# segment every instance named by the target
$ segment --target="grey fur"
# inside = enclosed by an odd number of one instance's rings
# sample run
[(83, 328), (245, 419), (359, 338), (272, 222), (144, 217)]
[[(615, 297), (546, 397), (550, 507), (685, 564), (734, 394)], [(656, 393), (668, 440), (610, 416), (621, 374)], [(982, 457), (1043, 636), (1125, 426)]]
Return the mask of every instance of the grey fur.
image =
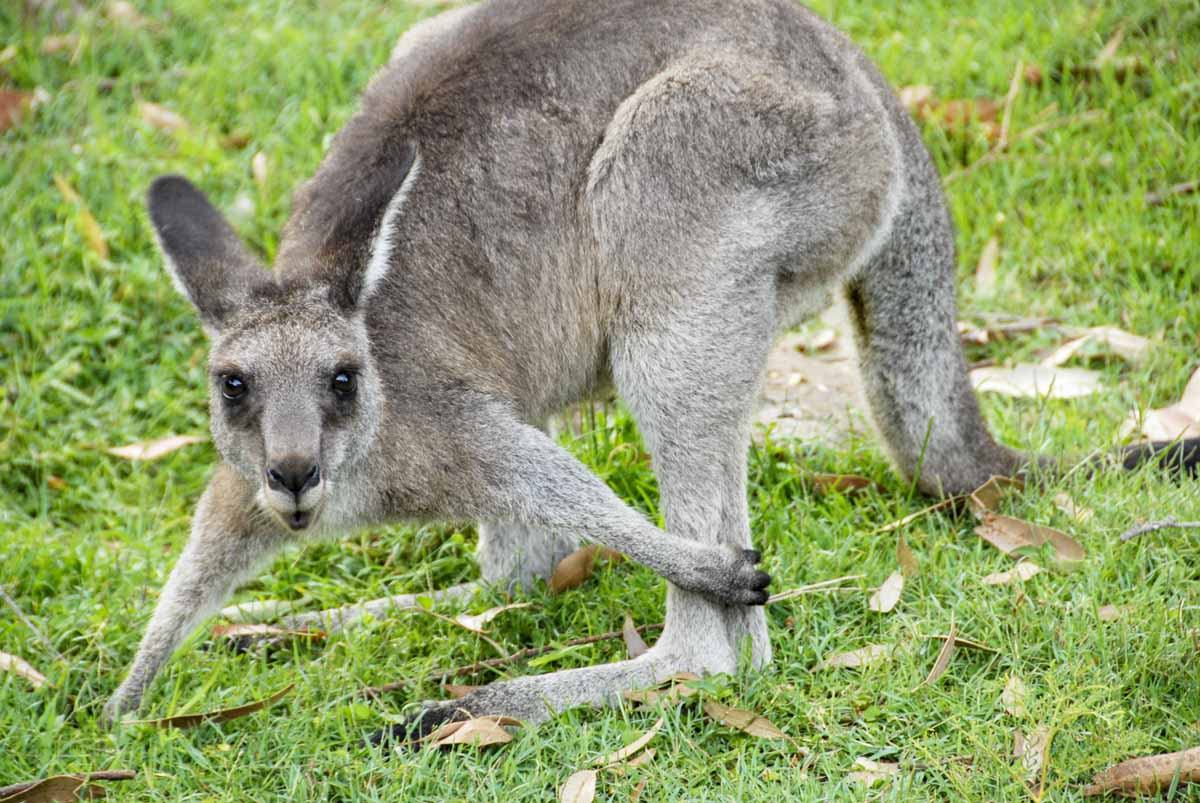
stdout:
[[(167, 258), (213, 336), (212, 432), (224, 461), (196, 511), (192, 537), (164, 590), (129, 675), (105, 708), (109, 718), (137, 707), (154, 673), (184, 636), (259, 563), (285, 543), (391, 520), (470, 519), (480, 521), (479, 561), (484, 582), (512, 585), (547, 577), (556, 561), (586, 539), (620, 550), (669, 579), (665, 632), (650, 651), (632, 661), (500, 682), (427, 714), (430, 722), (459, 710), (536, 720), (569, 706), (613, 701), (622, 690), (678, 671), (731, 672), (747, 640), (753, 665), (766, 665), (771, 653), (762, 607), (767, 577), (753, 567), (745, 484), (750, 414), (772, 340), (786, 327), (823, 307), (833, 289), (848, 288), (873, 415), (898, 468), (928, 492), (953, 493), (1018, 468), (1022, 458), (992, 442), (981, 419), (955, 333), (954, 238), (936, 172), (910, 119), (877, 72), (845, 37), (791, 0), (558, 0), (497, 0), (451, 13), (413, 29), (363, 95), (361, 109), (339, 133), (315, 176), (297, 191), (273, 276), (253, 266), (214, 210), (181, 178), (162, 179), (150, 190), (150, 212)], [(611, 384), (624, 397), (646, 439), (660, 484), (667, 531), (652, 526), (536, 426), (562, 407)], [(320, 483), (296, 498), (267, 488), (263, 472), (283, 459), (320, 464)], [(343, 404), (330, 389), (331, 376), (349, 365), (357, 375), (357, 399)], [(364, 294), (364, 270), (386, 237), (388, 270)], [(243, 375), (250, 391), (236, 404), (221, 398), (222, 376)], [(340, 625), (361, 615), (357, 609), (321, 614)], [(385, 208), (403, 191), (389, 218), (394, 230), (380, 231)], [(371, 602), (376, 612), (405, 600)]]

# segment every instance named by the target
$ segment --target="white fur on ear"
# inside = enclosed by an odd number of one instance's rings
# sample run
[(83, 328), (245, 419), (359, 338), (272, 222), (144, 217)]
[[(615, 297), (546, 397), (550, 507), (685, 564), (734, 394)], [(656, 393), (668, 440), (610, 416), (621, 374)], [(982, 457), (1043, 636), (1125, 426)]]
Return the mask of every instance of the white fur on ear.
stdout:
[(363, 279), (360, 303), (373, 293), (388, 270), (394, 248), (394, 225), (419, 174), (422, 165), (420, 154), (417, 153), (409, 170), (400, 187), (386, 206), (372, 240), (369, 259)]

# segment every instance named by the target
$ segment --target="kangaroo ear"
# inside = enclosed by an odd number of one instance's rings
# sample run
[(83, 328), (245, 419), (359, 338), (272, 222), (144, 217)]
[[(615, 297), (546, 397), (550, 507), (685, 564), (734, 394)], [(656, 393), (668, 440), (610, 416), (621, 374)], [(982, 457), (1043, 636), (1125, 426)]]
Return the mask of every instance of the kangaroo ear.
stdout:
[(148, 211), (169, 270), (176, 285), (196, 308), (205, 327), (215, 332), (219, 330), (231, 314), (253, 290), (270, 282), (270, 276), (247, 250), (229, 224), (198, 189), (183, 177), (168, 175), (156, 179), (150, 187), (147, 196)]

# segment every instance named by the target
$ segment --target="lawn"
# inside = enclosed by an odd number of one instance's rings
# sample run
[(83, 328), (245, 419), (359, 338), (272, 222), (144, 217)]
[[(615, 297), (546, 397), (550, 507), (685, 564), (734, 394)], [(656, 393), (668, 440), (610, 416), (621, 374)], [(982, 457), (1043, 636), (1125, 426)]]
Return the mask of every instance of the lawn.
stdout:
[[(754, 537), (779, 590), (848, 574), (851, 592), (806, 595), (768, 608), (777, 658), (769, 670), (711, 682), (709, 694), (768, 717), (793, 741), (759, 740), (714, 723), (694, 703), (662, 710), (570, 711), (498, 748), (385, 756), (362, 747), (362, 737), (442, 690), (419, 680), (431, 670), (495, 656), (489, 643), (432, 615), (406, 612), (312, 646), (294, 643), (273, 652), (236, 653), (213, 642), (205, 628), (182, 647), (150, 690), (149, 717), (235, 705), (296, 684), (279, 705), (240, 720), (188, 730), (100, 729), (95, 718), (132, 655), (162, 582), (186, 538), (191, 508), (218, 458), (207, 441), (150, 462), (123, 461), (106, 448), (174, 433), (206, 433), (205, 339), (188, 304), (173, 289), (155, 251), (141, 196), (154, 175), (181, 171), (207, 190), (253, 247), (272, 255), (294, 185), (308, 175), (397, 36), (437, 4), (156, 0), (77, 14), (66, 1), (0, 4), (0, 87), (45, 91), (41, 104), (0, 139), (0, 582), (48, 645), (6, 605), (0, 605), (0, 651), (22, 656), (49, 678), (43, 689), (0, 671), (0, 785), (62, 772), (130, 768), (139, 775), (113, 792), (121, 800), (546, 800), (572, 771), (631, 740), (665, 715), (653, 760), (626, 775), (602, 774), (598, 799), (627, 800), (643, 779), (642, 800), (1019, 800), (1031, 797), (1027, 764), (1012, 757), (1014, 732), (1047, 734), (1050, 748), (1035, 781), (1047, 800), (1077, 800), (1092, 774), (1122, 759), (1200, 745), (1200, 530), (1162, 530), (1122, 544), (1117, 535), (1143, 519), (1200, 519), (1198, 483), (1171, 483), (1152, 471), (1071, 475), (1006, 497), (1003, 512), (1070, 532), (1089, 552), (1075, 571), (1045, 571), (1024, 583), (987, 587), (980, 580), (1014, 562), (977, 537), (970, 514), (938, 510), (901, 530), (921, 567), (890, 614), (869, 612), (866, 598), (896, 568), (895, 533), (869, 533), (928, 504), (891, 471), (876, 440), (854, 436), (841, 448), (770, 439), (752, 451), (750, 497)], [(856, 39), (896, 85), (929, 85), (940, 99), (1004, 98), (1018, 62), (1038, 66), (1043, 80), (1024, 83), (1011, 104), (1011, 147), (946, 183), (959, 234), (962, 318), (998, 313), (1048, 317), (1074, 327), (1113, 325), (1152, 338), (1154, 349), (1143, 364), (1101, 358), (1103, 392), (1072, 400), (1041, 401), (986, 395), (983, 408), (997, 436), (1016, 447), (1065, 456), (1114, 445), (1128, 411), (1176, 401), (1200, 355), (1200, 194), (1147, 205), (1144, 193), (1200, 177), (1200, 3), (1193, 1), (886, 3), (822, 0), (815, 7)], [(236, 599), (311, 597), (313, 609), (474, 578), (472, 526), (379, 529), (281, 556)], [(664, 581), (629, 563), (606, 568), (567, 593), (523, 592), (531, 607), (505, 613), (488, 630), (503, 650), (553, 644), (618, 628), (627, 610), (638, 623), (661, 622)], [(656, 517), (656, 487), (634, 427), (617, 405), (565, 441), (624, 497)], [(944, 175), (972, 166), (990, 147), (984, 127), (925, 123), (922, 130)], [(1033, 361), (1064, 338), (1049, 327), (969, 350), (970, 360)], [(518, 675), (621, 658), (620, 639), (553, 653), (543, 666), (512, 665)], [(862, 473), (881, 485), (856, 494), (813, 494), (801, 471)], [(892, 660), (860, 670), (817, 670), (823, 656), (872, 644), (893, 646)], [(922, 685), (950, 626), (994, 651), (959, 650), (941, 679)], [(858, 757), (898, 764), (898, 773), (869, 790), (849, 776)], [(994, 291), (976, 286), (976, 263), (990, 237), (1001, 243)], [(1085, 523), (1066, 516), (1053, 503), (1061, 491), (1095, 512)], [(139, 103), (157, 103), (184, 118), (182, 128), (148, 120)], [(1024, 711), (1008, 712), (1000, 697), (1015, 677), (1025, 686)], [(406, 679), (409, 688), (373, 699), (356, 695), (360, 687)], [(1115, 40), (1113, 59), (1093, 75), (1079, 69)], [(474, 613), (506, 600), (492, 591), (468, 603)], [(78, 35), (55, 53), (44, 53), (46, 36)], [(1200, 799), (1196, 788), (1179, 787), (1173, 799)], [(1102, 622), (1098, 609), (1112, 605), (1120, 616)]]

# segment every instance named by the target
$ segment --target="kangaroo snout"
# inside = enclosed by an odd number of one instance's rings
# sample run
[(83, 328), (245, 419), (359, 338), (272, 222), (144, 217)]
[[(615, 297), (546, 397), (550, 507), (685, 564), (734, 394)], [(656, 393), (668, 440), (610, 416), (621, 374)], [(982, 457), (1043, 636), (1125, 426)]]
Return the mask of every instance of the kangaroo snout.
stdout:
[(269, 505), (286, 523), (292, 530), (302, 530), (311, 524), (322, 495), (320, 466), (316, 460), (295, 455), (269, 462), (265, 470), (265, 479), (268, 492), (266, 496)]

